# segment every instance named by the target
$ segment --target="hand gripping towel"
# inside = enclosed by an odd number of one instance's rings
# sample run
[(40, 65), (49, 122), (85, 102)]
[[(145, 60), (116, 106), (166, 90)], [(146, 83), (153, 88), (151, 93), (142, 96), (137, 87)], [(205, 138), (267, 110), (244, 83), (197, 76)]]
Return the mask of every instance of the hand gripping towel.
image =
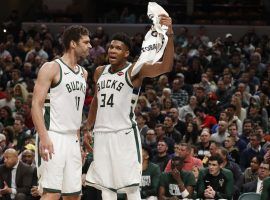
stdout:
[(148, 9), (147, 13), (148, 17), (152, 20), (153, 24), (150, 29), (145, 36), (142, 46), (141, 50), (141, 54), (134, 66), (132, 72), (131, 71), (131, 76), (135, 76), (140, 70), (144, 63), (151, 63), (151, 64), (156, 62), (159, 61), (163, 54), (168, 41), (168, 38), (166, 34), (168, 27), (159, 23), (159, 15), (164, 14), (168, 16), (169, 16), (167, 12), (160, 6), (157, 3), (153, 2), (149, 2), (148, 5)]

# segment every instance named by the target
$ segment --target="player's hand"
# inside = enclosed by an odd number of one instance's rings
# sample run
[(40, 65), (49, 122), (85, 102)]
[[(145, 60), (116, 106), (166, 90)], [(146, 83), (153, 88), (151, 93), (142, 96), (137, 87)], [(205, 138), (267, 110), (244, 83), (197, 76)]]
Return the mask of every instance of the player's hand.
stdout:
[(178, 182), (176, 183), (182, 182), (181, 175), (180, 177), (180, 172), (175, 168), (174, 168), (171, 173), (172, 173), (173, 178)]
[(31, 189), (31, 194), (34, 198), (35, 197), (41, 196), (41, 195), (38, 189), (38, 186), (33, 186)]
[(11, 194), (12, 192), (11, 187), (10, 189), (5, 181), (4, 182), (4, 186), (1, 190), (0, 188), (0, 194), (3, 195), (7, 194)]
[(85, 147), (88, 152), (92, 152), (93, 150), (90, 144), (92, 143), (92, 131), (85, 130), (83, 134), (84, 134), (84, 138), (83, 142)]
[(39, 147), (40, 155), (44, 161), (49, 161), (47, 160), (52, 159), (52, 154), (54, 154), (54, 150), (52, 141), (51, 140), (48, 135), (47, 135), (42, 138), (40, 138), (40, 139)]
[(164, 14), (160, 14), (162, 15), (159, 15), (160, 20), (160, 24), (163, 25), (167, 26), (168, 28), (167, 34), (173, 34), (172, 25), (172, 19), (168, 16)]

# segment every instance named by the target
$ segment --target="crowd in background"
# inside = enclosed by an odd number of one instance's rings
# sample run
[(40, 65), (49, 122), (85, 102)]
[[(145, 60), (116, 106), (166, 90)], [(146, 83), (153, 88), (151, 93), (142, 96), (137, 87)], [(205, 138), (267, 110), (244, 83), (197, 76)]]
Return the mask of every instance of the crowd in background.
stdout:
[[(259, 36), (254, 30), (247, 31), (237, 42), (231, 33), (225, 33), (211, 42), (204, 27), (199, 27), (197, 33), (192, 35), (186, 27), (181, 27), (181, 33), (175, 36), (175, 50), (173, 71), (154, 79), (146, 79), (143, 84), (135, 111), (136, 119), (141, 136), (142, 143), (151, 155), (150, 161), (158, 165), (161, 172), (167, 172), (171, 170), (171, 160), (174, 156), (190, 160), (190, 165), (184, 165), (183, 168), (193, 172), (197, 181), (199, 169), (207, 166), (210, 157), (218, 155), (222, 158), (221, 166), (234, 172), (234, 180), (233, 185), (236, 196), (242, 192), (245, 184), (258, 178), (261, 162), (268, 163), (268, 171), (263, 179), (270, 175), (270, 137), (269, 133), (270, 127), (270, 39), (268, 35)], [(19, 160), (34, 167), (35, 132), (31, 116), (31, 101), (33, 89), (38, 72), (43, 63), (50, 61), (61, 56), (62, 52), (61, 37), (62, 32), (53, 35), (45, 24), (41, 24), (40, 26), (27, 32), (21, 29), (14, 32), (7, 32), (0, 43), (0, 164), (4, 163), (3, 155), (6, 149), (13, 148), (19, 153), (9, 152)], [(84, 108), (84, 119), (85, 121), (94, 91), (93, 74), (97, 66), (107, 64), (106, 52), (110, 36), (105, 33), (102, 27), (98, 27), (91, 35), (92, 48), (87, 59), (80, 60), (79, 64), (85, 67), (89, 74), (87, 82), (88, 86)], [(145, 33), (135, 33), (131, 35), (132, 41), (132, 47), (129, 60), (134, 61), (138, 58)], [(92, 159), (92, 152), (86, 152), (82, 142), (82, 152), (84, 160), (84, 174)], [(82, 137), (86, 131), (82, 121)], [(37, 185), (36, 180), (31, 183), (31, 187)], [(30, 195), (30, 186), (27, 191)]]

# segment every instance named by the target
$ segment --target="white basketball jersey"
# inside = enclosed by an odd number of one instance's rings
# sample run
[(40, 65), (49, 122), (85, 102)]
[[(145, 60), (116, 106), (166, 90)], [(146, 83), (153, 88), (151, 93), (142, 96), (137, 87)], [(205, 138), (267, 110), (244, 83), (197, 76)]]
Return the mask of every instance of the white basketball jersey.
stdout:
[(60, 59), (54, 60), (59, 64), (60, 68), (60, 80), (55, 86), (51, 87), (48, 93), (47, 97), (45, 101), (44, 116), (45, 123), (47, 130), (64, 133), (72, 132), (76, 131), (80, 128), (81, 124), (82, 116), (82, 111), (84, 103), (86, 90), (86, 82), (84, 76), (84, 72), (82, 67), (78, 65), (78, 70), (79, 71), (75, 72), (71, 69)]
[(139, 89), (135, 89), (132, 85), (128, 74), (128, 70), (132, 63), (128, 63), (126, 67), (119, 71), (114, 73), (110, 72), (110, 66), (112, 65), (107, 65), (99, 78), (97, 82), (97, 97), (98, 103), (97, 114), (94, 128), (94, 132), (111, 132), (123, 130), (131, 128), (136, 126), (135, 118), (134, 113), (134, 109), (138, 99)]

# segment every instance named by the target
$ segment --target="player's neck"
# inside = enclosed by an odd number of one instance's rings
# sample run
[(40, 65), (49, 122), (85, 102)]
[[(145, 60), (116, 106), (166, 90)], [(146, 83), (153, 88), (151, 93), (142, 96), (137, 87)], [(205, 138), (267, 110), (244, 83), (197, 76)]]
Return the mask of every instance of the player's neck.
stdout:
[(112, 73), (116, 72), (121, 70), (127, 66), (127, 61), (124, 62), (116, 65), (111, 64), (111, 69), (110, 69)]
[(61, 58), (64, 62), (65, 63), (71, 68), (74, 69), (77, 67), (77, 60), (75, 56), (70, 56), (70, 55), (65, 53)]

